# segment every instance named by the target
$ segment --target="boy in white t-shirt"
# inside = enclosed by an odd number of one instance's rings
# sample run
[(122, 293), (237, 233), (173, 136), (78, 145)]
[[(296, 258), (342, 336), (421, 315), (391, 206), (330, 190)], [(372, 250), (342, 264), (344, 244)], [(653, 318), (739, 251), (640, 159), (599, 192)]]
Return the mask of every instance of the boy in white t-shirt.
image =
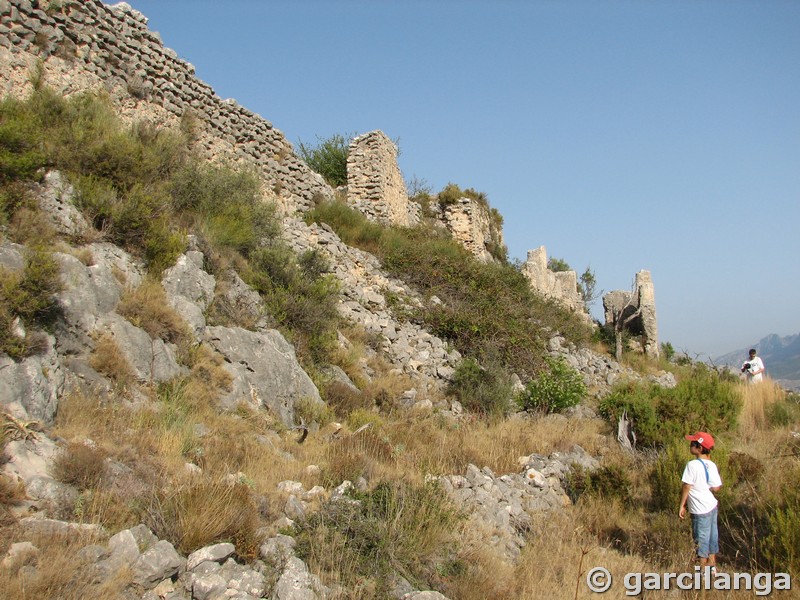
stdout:
[(685, 439), (690, 441), (690, 452), (695, 458), (687, 463), (682, 476), (682, 490), (679, 511), (679, 518), (684, 520), (687, 509), (691, 516), (693, 538), (701, 567), (710, 566), (715, 570), (716, 566), (716, 555), (719, 550), (719, 543), (717, 522), (718, 502), (712, 493), (721, 490), (722, 481), (716, 464), (709, 459), (709, 454), (714, 445), (714, 438), (706, 432), (699, 431), (694, 434), (685, 436)]

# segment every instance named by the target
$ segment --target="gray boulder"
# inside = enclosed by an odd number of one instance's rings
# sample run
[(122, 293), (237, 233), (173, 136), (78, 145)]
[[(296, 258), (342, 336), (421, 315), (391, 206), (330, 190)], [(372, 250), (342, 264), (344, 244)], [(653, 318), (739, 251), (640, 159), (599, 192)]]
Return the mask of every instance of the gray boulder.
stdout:
[(138, 557), (133, 565), (133, 581), (138, 584), (148, 589), (153, 587), (165, 579), (175, 576), (181, 568), (185, 562), (176, 551), (172, 544), (164, 540), (160, 540)]
[(196, 338), (200, 338), (206, 323), (204, 313), (213, 299), (216, 282), (213, 276), (206, 272), (203, 268), (204, 255), (198, 251), (189, 251), (179, 257), (175, 265), (166, 270), (162, 278), (162, 285), (166, 293), (169, 304), (185, 319), (192, 329)]
[(45, 343), (45, 350), (37, 355), (28, 357), (17, 363), (7, 356), (0, 354), (0, 407), (22, 420), (35, 420), (45, 424), (51, 424), (55, 415), (60, 395), (64, 392), (67, 381), (67, 375), (61, 365), (54, 346), (56, 341), (52, 336), (42, 334), (41, 338)]
[(225, 358), (225, 366), (233, 376), (232, 391), (221, 401), (225, 407), (231, 408), (242, 400), (270, 409), (287, 425), (293, 424), (295, 405), (302, 400), (320, 404), (322, 400), (316, 386), (297, 361), (294, 349), (278, 331), (254, 332), (243, 329), (216, 326), (206, 328), (206, 341)]
[(234, 554), (235, 548), (233, 544), (229, 543), (221, 543), (205, 547), (198, 550), (189, 555), (187, 562), (186, 569), (191, 570), (203, 562), (207, 561), (221, 563)]
[(287, 561), (284, 570), (274, 588), (271, 596), (272, 600), (317, 600), (324, 597), (323, 587), (319, 579), (308, 571), (307, 567), (299, 558), (292, 556)]
[(39, 185), (39, 205), (51, 224), (57, 232), (68, 237), (80, 239), (93, 229), (73, 203), (74, 189), (57, 170), (46, 173), (42, 184)]
[(115, 313), (109, 313), (101, 318), (98, 322), (98, 332), (105, 331), (113, 337), (117, 344), (121, 353), (135, 371), (137, 379), (142, 382), (160, 382), (170, 380), (183, 374), (186, 370), (178, 364), (173, 349), (161, 339), (154, 339), (144, 330), (135, 326), (125, 319)]

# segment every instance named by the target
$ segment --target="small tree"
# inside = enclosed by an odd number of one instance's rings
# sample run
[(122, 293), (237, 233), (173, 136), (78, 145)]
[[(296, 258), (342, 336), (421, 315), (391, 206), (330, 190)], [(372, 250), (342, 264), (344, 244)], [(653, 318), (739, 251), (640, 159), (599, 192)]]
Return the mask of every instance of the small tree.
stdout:
[(335, 134), (326, 139), (317, 137), (319, 143), (315, 146), (298, 141), (299, 154), (311, 169), (323, 176), (326, 182), (333, 187), (347, 185), (347, 162), (350, 140), (355, 136), (348, 134)]
[(584, 272), (580, 277), (578, 283), (578, 290), (581, 295), (588, 310), (589, 306), (602, 294), (602, 291), (597, 292), (596, 288), (597, 282), (594, 272), (587, 266)]
[(557, 272), (562, 272), (571, 271), (572, 269), (568, 263), (564, 259), (553, 257), (551, 256), (548, 261), (547, 267), (550, 271)]

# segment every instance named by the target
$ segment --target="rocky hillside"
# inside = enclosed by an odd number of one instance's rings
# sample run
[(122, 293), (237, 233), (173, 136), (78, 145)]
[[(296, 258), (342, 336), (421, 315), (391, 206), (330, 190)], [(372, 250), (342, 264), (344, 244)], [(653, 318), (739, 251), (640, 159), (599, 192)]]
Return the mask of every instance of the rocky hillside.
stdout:
[[(307, 567), (308, 539), (283, 533), (311, 525), (321, 505), (332, 514), (363, 509), (383, 489), (377, 461), (361, 464), (372, 455), (400, 463), (417, 430), (459, 432), (475, 421), (451, 390), (467, 357), (456, 349), (458, 339), (436, 336), (420, 317), (443, 302), (391, 274), (373, 254), (344, 243), (331, 226), (302, 218), (318, 204), (331, 199), (335, 192), (296, 155), (278, 130), (258, 115), (218, 97), (146, 27), (146, 18), (123, 4), (111, 7), (94, 0), (55, 3), (0, 0), (0, 83), (6, 99), (0, 121), (8, 134), (2, 165), (4, 216), (0, 241), (4, 331), (0, 356), (0, 402), (5, 460), (2, 469), (4, 523), (3, 564), (10, 581), (42, 579), (47, 536), (67, 540), (87, 577), (81, 584), (99, 595), (123, 573), (121, 598), (318, 598), (358, 596), (355, 590), (320, 581)], [(504, 565), (516, 563), (534, 518), (570, 504), (565, 488), (571, 468), (596, 469), (598, 459), (573, 442), (557, 452), (536, 453), (531, 442), (503, 473), (470, 461), (465, 451), (456, 468), (446, 455), (432, 474), (416, 462), (410, 472), (445, 491), (430, 502), (449, 502), (475, 526), (492, 532), (486, 541)], [(602, 397), (619, 379), (640, 379), (640, 374), (545, 327), (541, 352), (577, 371), (592, 397)], [(28, 141), (34, 128), (88, 107), (88, 113), (65, 129), (71, 142), (78, 123), (92, 122), (115, 142), (95, 145), (88, 136), (65, 152), (53, 141), (64, 132)], [(386, 566), (391, 597), (442, 598), (422, 583), (436, 579), (410, 560)], [(213, 533), (189, 539), (190, 527), (176, 516), (189, 504), (218, 497), (238, 509), (228, 529), (213, 529), (226, 515), (220, 506), (198, 512), (212, 516)], [(238, 200), (237, 176), (210, 166), (224, 163), (255, 174), (256, 204)], [(566, 432), (570, 419), (598, 421), (584, 404), (552, 420)], [(135, 138), (161, 158), (131, 167), (132, 157), (152, 156), (137, 144), (128, 156), (114, 154)], [(387, 414), (407, 428), (401, 444), (379, 430)], [(202, 202), (204, 186), (191, 180), (225, 182), (224, 193)], [(103, 111), (104, 101), (132, 134), (113, 128)], [(325, 450), (312, 460), (299, 443), (307, 438)], [(524, 382), (502, 399), (504, 416), (512, 412), (513, 396)], [(667, 388), (676, 384), (671, 373), (650, 377)], [(88, 90), (103, 100), (96, 105), (79, 94)], [(335, 420), (348, 402), (346, 424)]]

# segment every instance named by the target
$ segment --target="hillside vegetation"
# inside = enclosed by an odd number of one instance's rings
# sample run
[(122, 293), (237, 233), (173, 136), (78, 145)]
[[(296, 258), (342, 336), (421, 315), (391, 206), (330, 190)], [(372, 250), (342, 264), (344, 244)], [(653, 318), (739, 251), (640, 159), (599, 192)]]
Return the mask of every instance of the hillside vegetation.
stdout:
[[(602, 400), (588, 396), (576, 371), (547, 357), (546, 341), (558, 331), (577, 345), (589, 343), (590, 332), (573, 317), (535, 295), (513, 265), (479, 263), (447, 237), (430, 228), (398, 229), (372, 224), (342, 203), (321, 204), (305, 218), (330, 225), (344, 242), (376, 254), (386, 271), (418, 288), (427, 308), (415, 310), (398, 297), (395, 309), (451, 343), (465, 358), (447, 394), (462, 401), (468, 412), (462, 419), (402, 410), (397, 398), (414, 384), (383, 361), (367, 333), (338, 318), (339, 288), (321, 254), (296, 255), (280, 240), (281, 223), (273, 207), (263, 201), (256, 176), (244, 170), (198, 162), (191, 152), (193, 123), (185, 119), (180, 131), (160, 130), (146, 124), (123, 127), (102, 95), (86, 93), (64, 100), (40, 84), (29, 99), (0, 102), (0, 222), (3, 238), (26, 247), (27, 263), (21, 272), (0, 271), (0, 351), (18, 361), (41, 351), (41, 335), (59, 318), (57, 296), (61, 283), (53, 252), (67, 252), (88, 261), (87, 242), (103, 239), (123, 247), (141, 259), (150, 275), (140, 287), (129, 289), (118, 310), (151, 335), (175, 343), (187, 374), (162, 384), (137, 384), (115, 353), (114, 340), (99, 340), (93, 367), (114, 383), (106, 395), (76, 390), (60, 398), (55, 423), (46, 433), (63, 441), (52, 475), (79, 492), (53, 509), (52, 518), (103, 525), (107, 534), (142, 523), (185, 554), (214, 542), (233, 542), (238, 561), (253, 561), (263, 535), (277, 533), (286, 499), (278, 484), (290, 480), (331, 490), (346, 481), (364, 482), (350, 493), (351, 503), (334, 503), (323, 493), (311, 501), (312, 510), (280, 530), (296, 539), (298, 556), (343, 598), (387, 598), (400, 576), (419, 589), (436, 589), (451, 599), (586, 598), (583, 576), (588, 566), (603, 565), (620, 580), (624, 572), (686, 571), (692, 551), (688, 525), (677, 518), (680, 473), (689, 456), (682, 435), (706, 427), (719, 440), (714, 455), (726, 484), (719, 494), (724, 570), (778, 571), (800, 576), (800, 475), (797, 398), (770, 383), (747, 387), (702, 365), (644, 364), (641, 369), (670, 368), (679, 381), (673, 390), (642, 381), (622, 381)], [(224, 412), (216, 402), (231, 383), (220, 358), (208, 345), (191, 343), (182, 317), (165, 303), (159, 276), (185, 249), (193, 234), (215, 274), (232, 267), (266, 300), (272, 324), (286, 334), (327, 401), (323, 408), (297, 408), (305, 422), (316, 426), (304, 443), (272, 414), (243, 405)], [(517, 561), (510, 561), (487, 543), (493, 526), (475, 519), (441, 489), (434, 476), (461, 473), (471, 464), (500, 474), (518, 472), (520, 456), (568, 451), (577, 443), (602, 462), (596, 471), (573, 470), (565, 481), (572, 503), (557, 512), (538, 514), (522, 532), (527, 543)], [(76, 545), (42, 537), (35, 577), (24, 569), (0, 569), (0, 588), (9, 599), (122, 597), (129, 575), (99, 584), (83, 572)], [(75, 239), (56, 235), (39, 207), (32, 186), (48, 168), (61, 170), (76, 188), (76, 203), (93, 228)], [(27, 493), (15, 481), (0, 475), (0, 554), (21, 538), (14, 511)], [(353, 389), (328, 383), (317, 375), (332, 364), (347, 371), (358, 359), (368, 360), (374, 376)], [(636, 452), (624, 452), (616, 442), (616, 422), (623, 411), (632, 418), (640, 441)], [(6, 415), (0, 445), (35, 434), (35, 429)], [(212, 322), (252, 325), (211, 307), (208, 317)], [(579, 402), (603, 418), (557, 414)], [(355, 343), (346, 352), (335, 343), (341, 330)], [(515, 398), (511, 384), (513, 373), (520, 377), (526, 390)], [(123, 465), (129, 476), (112, 478), (109, 465)], [(327, 435), (334, 418), (342, 423), (339, 436)]]

